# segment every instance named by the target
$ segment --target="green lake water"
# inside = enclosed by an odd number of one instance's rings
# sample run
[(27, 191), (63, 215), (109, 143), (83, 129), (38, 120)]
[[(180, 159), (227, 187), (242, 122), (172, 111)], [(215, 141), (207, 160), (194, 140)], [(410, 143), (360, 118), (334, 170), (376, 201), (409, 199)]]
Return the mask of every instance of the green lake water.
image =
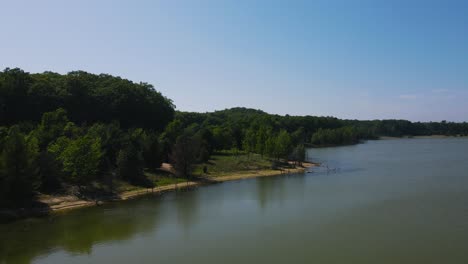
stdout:
[(156, 196), (148, 196), (135, 200), (82, 209), (51, 217), (28, 219), (0, 226), (0, 263), (42, 263), (46, 264), (85, 263), (204, 263), (316, 263), (320, 264), (341, 263), (392, 263), (461, 263), (468, 263), (468, 138), (448, 138), (444, 139), (406, 139), (371, 141), (353, 146), (309, 150), (308, 158), (327, 164), (329, 168), (314, 168), (311, 173), (243, 180), (201, 187), (193, 190)]

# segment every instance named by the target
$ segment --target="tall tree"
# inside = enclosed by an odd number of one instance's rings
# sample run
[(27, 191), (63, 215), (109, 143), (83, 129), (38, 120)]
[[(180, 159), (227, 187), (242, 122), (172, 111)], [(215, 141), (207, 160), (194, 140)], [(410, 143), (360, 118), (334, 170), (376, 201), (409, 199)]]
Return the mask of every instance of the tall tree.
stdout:
[(160, 141), (159, 136), (155, 133), (145, 133), (143, 140), (143, 154), (145, 165), (148, 169), (153, 170), (160, 168), (164, 160), (163, 147)]
[(246, 132), (244, 137), (243, 144), (243, 149), (249, 153), (251, 153), (255, 152), (256, 148), (256, 144), (257, 136), (254, 130), (255, 129), (249, 128)]
[(38, 170), (37, 159), (39, 152), (37, 141), (34, 137), (27, 137), (20, 133), (18, 126), (14, 126), (9, 129), (8, 134), (4, 142), (0, 158), (0, 196), (4, 196), (3, 199), (15, 202), (22, 202), (22, 200), (31, 198), (40, 185), (40, 180), (38, 174)]
[(68, 131), (72, 130), (73, 123), (69, 123), (66, 110), (62, 108), (55, 110), (55, 111), (44, 113), (42, 117), (39, 125), (35, 131), (34, 130), (35, 135), (39, 140), (41, 148), (43, 148), (51, 142), (59, 137), (64, 135), (65, 129), (68, 124)]
[(62, 163), (63, 169), (66, 174), (67, 179), (72, 183), (77, 184), (79, 188), (86, 185), (97, 177), (102, 156), (101, 144), (99, 138), (93, 138), (88, 135), (73, 140), (67, 139), (63, 137), (49, 147), (49, 151), (55, 154), (57, 159)]
[(32, 80), (29, 74), (18, 68), (11, 69), (7, 68), (2, 72), (0, 74), (0, 124), (9, 125), (15, 124), (19, 121), (26, 120), (30, 117), (30, 111), (28, 107), (28, 93)]
[(117, 173), (119, 177), (130, 182), (134, 184), (143, 185), (149, 184), (148, 183), (144, 175), (144, 161), (142, 151), (138, 149), (135, 145), (131, 144), (119, 151), (117, 158)]
[(265, 153), (266, 155), (266, 147), (265, 147), (268, 136), (268, 132), (266, 127), (262, 125), (261, 125), (257, 133), (256, 144), (255, 148), (257, 153), (263, 156)]
[(193, 166), (197, 160), (199, 156), (200, 150), (200, 142), (195, 138), (185, 134), (178, 137), (175, 145), (174, 145), (170, 156), (172, 164), (178, 176), (186, 177), (188, 180), (192, 175)]
[(277, 158), (287, 158), (291, 151), (292, 144), (290, 135), (285, 130), (281, 130), (283, 131), (280, 131), (276, 139), (276, 144), (275, 153), (277, 156)]
[(297, 164), (302, 165), (302, 162), (304, 162), (306, 157), (306, 150), (304, 146), (305, 145), (297, 145), (292, 152), (290, 156), (290, 160), (292, 160), (296, 162)]

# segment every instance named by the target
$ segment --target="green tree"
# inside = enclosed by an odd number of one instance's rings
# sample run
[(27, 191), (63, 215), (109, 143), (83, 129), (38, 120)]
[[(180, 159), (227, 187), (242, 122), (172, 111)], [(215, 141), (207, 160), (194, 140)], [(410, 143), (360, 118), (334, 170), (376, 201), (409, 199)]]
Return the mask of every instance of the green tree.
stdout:
[(266, 155), (266, 142), (268, 138), (268, 133), (269, 135), (267, 128), (264, 126), (260, 126), (260, 127), (257, 133), (256, 144), (255, 148), (257, 153), (263, 156), (265, 153)]
[(31, 112), (28, 106), (28, 91), (31, 85), (32, 80), (30, 74), (18, 68), (11, 69), (7, 68), (2, 72), (0, 74), (0, 124), (7, 125), (17, 124), (20, 121), (29, 120)]
[(236, 146), (235, 141), (233, 136), (229, 130), (225, 128), (219, 127), (215, 127), (212, 131), (214, 144), (213, 148), (216, 150), (220, 150), (231, 149), (235, 144)]
[(266, 138), (265, 145), (265, 154), (270, 157), (273, 158), (277, 158), (276, 149), (276, 138), (274, 134), (270, 133), (269, 133)]
[(315, 145), (334, 145), (353, 144), (358, 143), (361, 138), (372, 138), (372, 133), (362, 132), (357, 129), (353, 127), (347, 127), (343, 127), (335, 129), (320, 129), (312, 135), (311, 143)]
[(109, 124), (99, 123), (93, 124), (88, 130), (87, 134), (95, 138), (100, 138), (101, 144), (103, 150), (103, 154), (109, 160), (105, 163), (109, 162), (109, 166), (106, 165), (106, 167), (113, 167), (110, 165), (115, 165), (116, 163), (118, 152), (127, 144), (128, 140), (127, 136), (121, 128), (118, 122), (113, 122)]
[(130, 183), (140, 185), (148, 185), (148, 182), (144, 174), (144, 161), (142, 151), (138, 149), (135, 145), (131, 144), (119, 151), (117, 158), (117, 174), (120, 178), (130, 182)]
[(20, 133), (18, 126), (14, 126), (9, 129), (8, 134), (5, 139), (1, 153), (0, 160), (0, 196), (6, 201), (10, 201), (15, 203), (30, 199), (34, 194), (40, 185), (40, 179), (38, 173), (38, 169), (37, 160), (39, 153), (37, 140), (33, 137), (27, 137)]
[(171, 162), (178, 176), (186, 177), (188, 180), (192, 175), (193, 166), (199, 157), (200, 153), (200, 142), (198, 139), (185, 134), (179, 136), (173, 148), (170, 156)]
[(254, 129), (251, 128), (246, 131), (243, 142), (243, 149), (249, 153), (252, 153), (256, 151), (256, 142), (257, 136), (254, 130)]
[(292, 144), (295, 145), (300, 145), (305, 143), (306, 139), (306, 132), (304, 128), (305, 127), (300, 127), (300, 128), (293, 132), (291, 135)]
[(52, 112), (48, 112), (43, 114), (41, 121), (38, 127), (34, 132), (35, 136), (39, 139), (39, 141), (41, 148), (45, 148), (49, 143), (53, 141), (59, 137), (64, 135), (65, 129), (68, 125), (70, 131), (74, 123), (69, 123), (66, 110), (62, 108), (60, 108)]
[(297, 164), (302, 165), (302, 162), (304, 162), (306, 157), (306, 150), (304, 146), (305, 145), (297, 145), (292, 152), (290, 156), (290, 159), (296, 162)]
[(143, 154), (145, 166), (149, 169), (153, 171), (160, 168), (164, 160), (163, 147), (160, 141), (159, 136), (155, 133), (145, 133), (143, 140)]
[(61, 188), (62, 180), (62, 167), (60, 162), (55, 159), (54, 155), (46, 150), (40, 152), (38, 160), (39, 168), (39, 172), (41, 183), (40, 191), (50, 193), (58, 190)]
[(275, 147), (275, 153), (277, 158), (283, 158), (287, 159), (287, 158), (291, 151), (292, 145), (291, 138), (287, 131), (285, 130), (281, 130), (276, 138)]
[(68, 181), (74, 184), (77, 184), (80, 189), (91, 181), (95, 179), (98, 174), (102, 155), (100, 139), (91, 137), (87, 135), (73, 140), (67, 139), (62, 137), (49, 147), (49, 151), (55, 155), (56, 159), (60, 161), (64, 172)]

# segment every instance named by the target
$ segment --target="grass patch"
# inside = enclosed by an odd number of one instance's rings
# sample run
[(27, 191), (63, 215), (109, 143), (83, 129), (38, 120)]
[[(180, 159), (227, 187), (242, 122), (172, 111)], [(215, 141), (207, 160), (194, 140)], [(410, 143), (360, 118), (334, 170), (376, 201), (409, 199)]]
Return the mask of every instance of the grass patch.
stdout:
[(146, 177), (158, 187), (173, 184), (186, 182), (186, 178), (177, 178), (172, 174), (164, 171), (160, 171), (152, 172), (146, 171), (145, 173)]
[(168, 172), (162, 171), (154, 171), (150, 172), (145, 170), (145, 174), (148, 179), (155, 184), (156, 187), (173, 184), (179, 183), (186, 182), (186, 179), (182, 178), (177, 178), (172, 174)]
[[(222, 176), (228, 174), (251, 171), (256, 170), (260, 170), (271, 169), (271, 161), (264, 157), (258, 154), (246, 154), (238, 152), (237, 153), (229, 152), (223, 152), (212, 155), (210, 159), (207, 163), (199, 164), (195, 167), (194, 174), (197, 175), (203, 175), (213, 177), (217, 177)], [(203, 174), (203, 167), (206, 166), (208, 170), (207, 174)]]
[[(144, 171), (145, 175), (151, 182), (155, 183), (155, 187), (159, 187), (178, 183), (185, 183), (187, 179), (181, 178), (177, 178), (173, 175), (167, 172), (163, 171), (154, 171), (156, 172)], [(148, 189), (145, 187), (133, 185), (125, 181), (119, 180), (117, 180), (115, 184), (116, 188), (118, 192), (125, 192), (144, 189)]]
[(121, 180), (115, 180), (114, 185), (115, 185), (115, 189), (118, 193), (137, 190), (144, 188), (143, 187), (139, 186), (136, 186), (129, 183), (125, 181)]

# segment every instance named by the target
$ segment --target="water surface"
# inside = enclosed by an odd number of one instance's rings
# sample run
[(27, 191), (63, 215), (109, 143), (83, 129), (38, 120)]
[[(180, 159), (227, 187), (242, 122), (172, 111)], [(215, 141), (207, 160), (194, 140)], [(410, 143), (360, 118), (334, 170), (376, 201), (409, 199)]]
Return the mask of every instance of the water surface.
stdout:
[(202, 187), (189, 191), (83, 209), (52, 217), (26, 220), (0, 226), (0, 263), (204, 263), (444, 263), (468, 263), (468, 138), (449, 138), (445, 139), (410, 139), (371, 141), (360, 145), (309, 150), (308, 157), (328, 165), (330, 169), (316, 168), (313, 173), (243, 180)]

